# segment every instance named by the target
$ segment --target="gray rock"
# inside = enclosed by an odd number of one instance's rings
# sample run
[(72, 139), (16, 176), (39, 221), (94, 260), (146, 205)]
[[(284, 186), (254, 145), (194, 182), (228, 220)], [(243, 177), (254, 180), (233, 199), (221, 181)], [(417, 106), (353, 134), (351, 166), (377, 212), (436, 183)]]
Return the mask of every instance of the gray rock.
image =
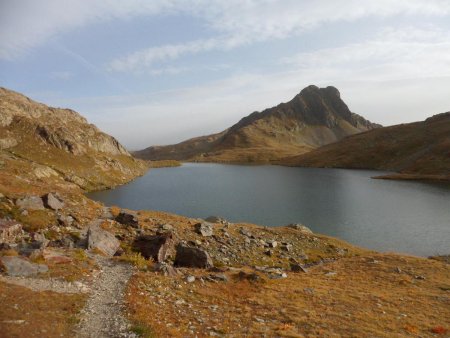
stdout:
[(112, 219), (110, 220), (114, 219), (114, 217), (109, 207), (103, 207), (102, 212), (101, 218), (106, 219)]
[(209, 274), (209, 279), (216, 281), (227, 282), (228, 282), (228, 277), (224, 274), (211, 274), (210, 276)]
[(67, 227), (72, 226), (73, 222), (74, 222), (74, 218), (72, 216), (68, 215), (61, 215), (61, 214), (57, 216), (58, 223), (63, 226)]
[(164, 262), (160, 262), (156, 264), (155, 264), (153, 268), (153, 271), (157, 272), (161, 272), (163, 275), (168, 276), (174, 277), (178, 275), (179, 273), (177, 269), (170, 265)]
[(173, 235), (171, 232), (168, 232), (163, 234), (157, 235), (144, 235), (139, 237), (134, 241), (133, 245), (135, 249), (141, 253), (143, 257), (147, 258), (153, 258), (157, 262), (162, 262), (166, 261), (168, 257), (173, 256), (175, 249), (175, 245)]
[(58, 210), (63, 208), (64, 207), (64, 203), (62, 199), (58, 194), (54, 193), (49, 193), (43, 196), (44, 205), (48, 208), (54, 210)]
[(309, 228), (301, 224), (289, 224), (288, 227), (294, 229), (299, 230), (301, 232), (311, 234), (313, 233)]
[(175, 264), (176, 266), (198, 268), (208, 268), (213, 267), (213, 263), (209, 255), (205, 250), (199, 248), (189, 247), (181, 244), (176, 247), (176, 251)]
[(39, 273), (43, 273), (48, 271), (48, 267), (43, 264), (35, 264), (28, 261), (22, 258), (15, 256), (4, 256), (0, 258), (1, 262), (5, 268), (6, 273), (11, 276), (21, 277), (25, 277), (35, 275)]
[(160, 230), (165, 231), (171, 231), (173, 230), (173, 226), (170, 224), (161, 224), (159, 227)]
[(139, 228), (139, 221), (136, 213), (132, 212), (129, 212), (121, 211), (115, 220), (121, 224), (130, 226), (134, 228)]
[(300, 264), (292, 263), (291, 262), (290, 267), (292, 272), (300, 272), (307, 273), (307, 269)]
[(0, 243), (11, 243), (15, 242), (17, 238), (21, 235), (22, 235), (22, 225), (16, 221), (12, 221), (4, 219), (0, 219)]
[(278, 246), (278, 242), (274, 240), (272, 241), (268, 241), (269, 246), (273, 248), (276, 248)]
[(189, 275), (188, 277), (187, 275), (186, 281), (189, 283), (191, 283), (195, 282), (196, 279), (195, 276)]
[(26, 196), (17, 200), (16, 203), (17, 206), (22, 209), (33, 210), (43, 210), (44, 208), (44, 204), (42, 200), (39, 196), (29, 195), (31, 196)]
[(88, 249), (97, 249), (109, 256), (113, 256), (120, 247), (120, 243), (113, 234), (107, 231), (102, 229), (98, 224), (94, 224), (89, 227), (87, 235), (88, 239), (88, 246), (87, 244)]
[(211, 223), (205, 222), (201, 222), (203, 223), (197, 223), (195, 226), (195, 228), (197, 232), (198, 233), (205, 237), (208, 237), (213, 235), (213, 226)]

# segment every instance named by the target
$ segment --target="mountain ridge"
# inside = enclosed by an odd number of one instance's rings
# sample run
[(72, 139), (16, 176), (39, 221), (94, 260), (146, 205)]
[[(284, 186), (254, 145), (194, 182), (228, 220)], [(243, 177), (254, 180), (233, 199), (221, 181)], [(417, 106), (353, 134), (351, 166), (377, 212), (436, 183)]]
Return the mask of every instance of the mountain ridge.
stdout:
[(372, 123), (361, 116), (351, 112), (345, 102), (341, 99), (339, 91), (334, 87), (321, 88), (311, 85), (304, 89), (291, 100), (266, 109), (260, 112), (254, 112), (243, 118), (229, 128), (219, 133), (192, 138), (174, 145), (149, 147), (133, 153), (138, 158), (154, 160), (163, 160), (168, 159), (183, 160), (229, 162), (267, 162), (291, 155), (303, 153), (318, 147), (338, 140), (345, 136), (378, 127), (380, 125)]

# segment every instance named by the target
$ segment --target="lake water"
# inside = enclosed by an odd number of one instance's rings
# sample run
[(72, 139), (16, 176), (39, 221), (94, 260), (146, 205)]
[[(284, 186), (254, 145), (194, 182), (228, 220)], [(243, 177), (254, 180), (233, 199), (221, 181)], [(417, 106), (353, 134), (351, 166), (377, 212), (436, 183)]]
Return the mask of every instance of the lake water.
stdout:
[(207, 164), (185, 164), (181, 167), (152, 169), (144, 176), (128, 184), (112, 190), (90, 193), (89, 197), (103, 202), (107, 205), (115, 205), (126, 208), (160, 210), (192, 217), (204, 218), (211, 215), (221, 216), (233, 222), (241, 221), (270, 226), (285, 225), (292, 223), (303, 223), (315, 232), (337, 237), (357, 245), (381, 251), (393, 251), (425, 256), (425, 255), (450, 253), (450, 185), (386, 180), (376, 180), (370, 178), (383, 173), (371, 171), (335, 169), (294, 168), (275, 166), (254, 166)]

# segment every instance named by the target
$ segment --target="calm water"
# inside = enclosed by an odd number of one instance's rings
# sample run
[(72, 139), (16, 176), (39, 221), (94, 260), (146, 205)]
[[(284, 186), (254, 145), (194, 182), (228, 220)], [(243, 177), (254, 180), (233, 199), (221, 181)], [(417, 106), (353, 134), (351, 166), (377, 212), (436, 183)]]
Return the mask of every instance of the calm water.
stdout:
[(203, 218), (212, 215), (218, 215), (234, 222), (243, 221), (270, 226), (285, 225), (291, 223), (303, 223), (316, 232), (338, 237), (358, 245), (382, 251), (394, 251), (422, 255), (450, 253), (450, 186), (410, 182), (370, 179), (381, 172), (332, 169), (291, 168), (275, 166), (251, 166), (204, 164), (185, 164), (181, 167), (154, 169), (141, 178), (113, 190), (92, 193), (88, 196), (107, 205), (117, 205), (124, 208), (161, 210), (188, 216)]

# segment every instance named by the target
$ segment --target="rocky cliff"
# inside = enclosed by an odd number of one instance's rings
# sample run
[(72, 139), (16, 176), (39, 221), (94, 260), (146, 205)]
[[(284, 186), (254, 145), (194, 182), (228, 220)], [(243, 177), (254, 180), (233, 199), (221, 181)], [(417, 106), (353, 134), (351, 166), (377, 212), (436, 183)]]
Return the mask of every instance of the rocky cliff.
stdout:
[[(117, 140), (101, 131), (74, 110), (49, 107), (41, 103), (36, 102), (20, 94), (0, 87), (0, 150), (3, 163), (23, 161), (29, 173), (49, 179), (60, 179), (71, 182), (85, 189), (98, 189), (113, 186), (130, 180), (145, 171), (146, 165), (141, 161), (135, 160)], [(18, 165), (17, 170), (22, 166)]]
[(261, 112), (255, 112), (245, 117), (228, 129), (220, 133), (191, 139), (175, 145), (165, 146), (154, 146), (135, 153), (137, 157), (154, 160), (166, 159), (235, 162), (269, 161), (292, 155), (297, 155), (339, 140), (346, 136), (379, 127), (360, 116), (351, 112), (340, 96), (339, 92), (335, 87), (320, 88), (312, 85), (304, 89), (290, 101), (265, 110)]

